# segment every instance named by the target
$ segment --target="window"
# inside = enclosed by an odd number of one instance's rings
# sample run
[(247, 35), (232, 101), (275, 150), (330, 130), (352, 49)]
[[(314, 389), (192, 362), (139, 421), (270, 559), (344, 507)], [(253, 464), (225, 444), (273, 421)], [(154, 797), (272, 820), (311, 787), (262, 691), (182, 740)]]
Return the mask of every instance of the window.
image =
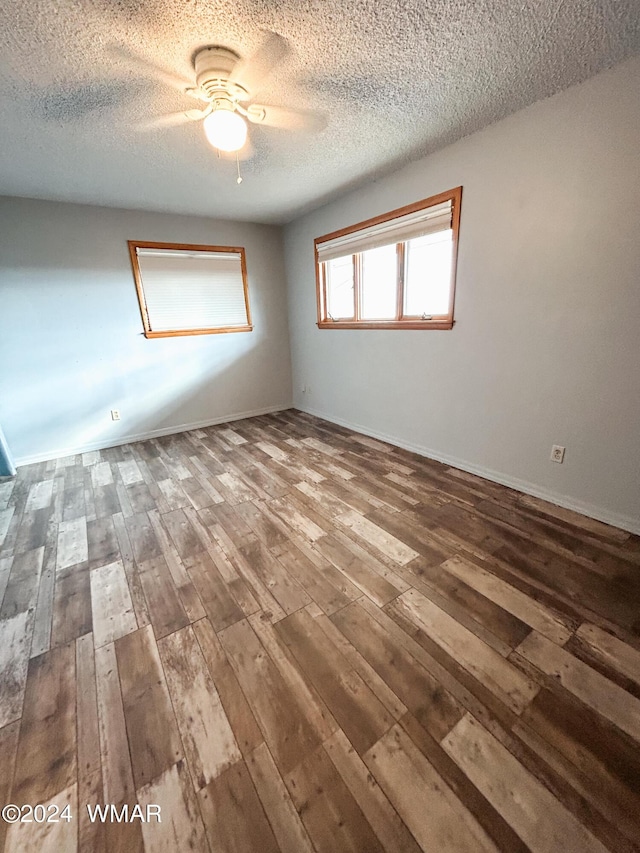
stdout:
[(462, 187), (450, 191), (315, 239), (318, 312), (318, 328), (363, 328), (452, 329), (456, 263)]
[(252, 331), (249, 307), (244, 248), (142, 242), (128, 241), (129, 248), (145, 335), (147, 338), (228, 332)]

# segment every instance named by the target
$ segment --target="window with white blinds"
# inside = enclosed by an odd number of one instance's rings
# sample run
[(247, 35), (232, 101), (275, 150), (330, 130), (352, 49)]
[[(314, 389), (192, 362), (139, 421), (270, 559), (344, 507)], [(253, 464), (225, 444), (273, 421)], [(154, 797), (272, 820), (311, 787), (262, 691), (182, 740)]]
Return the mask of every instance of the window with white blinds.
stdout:
[(456, 261), (462, 187), (452, 190), (318, 238), (315, 242), (318, 301), (318, 327), (323, 328), (452, 328), (455, 284)]
[(151, 337), (243, 331), (252, 330), (249, 310), (244, 252), (243, 248), (147, 243), (128, 241), (145, 335)]

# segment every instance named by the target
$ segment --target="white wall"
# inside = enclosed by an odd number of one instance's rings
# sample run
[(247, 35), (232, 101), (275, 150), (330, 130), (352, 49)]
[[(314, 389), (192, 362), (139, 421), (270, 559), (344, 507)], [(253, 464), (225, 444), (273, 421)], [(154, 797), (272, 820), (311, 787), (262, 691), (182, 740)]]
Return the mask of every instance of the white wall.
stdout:
[[(58, 456), (244, 415), (282, 408), (291, 405), (291, 380), (281, 230), (274, 227), (208, 219), (9, 198), (0, 199), (0, 420), (17, 464)], [(148, 340), (144, 336), (127, 247), (127, 239), (245, 246), (254, 332), (166, 338)], [(111, 422), (110, 409), (121, 410), (121, 422)]]
[[(619, 525), (640, 532), (640, 68), (640, 59), (634, 59), (461, 141), (288, 225), (285, 234), (295, 406)], [(455, 324), (453, 331), (413, 331), (317, 330), (312, 238), (459, 185), (463, 187)], [(564, 465), (548, 461), (552, 443), (567, 446)]]

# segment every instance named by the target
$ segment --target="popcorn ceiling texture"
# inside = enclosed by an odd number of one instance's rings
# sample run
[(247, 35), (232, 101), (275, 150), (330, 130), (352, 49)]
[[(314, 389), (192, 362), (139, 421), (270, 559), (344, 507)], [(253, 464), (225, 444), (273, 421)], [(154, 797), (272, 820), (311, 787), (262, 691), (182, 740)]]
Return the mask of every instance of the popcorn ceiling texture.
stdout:
[[(135, 0), (0, 0), (0, 194), (177, 212), (279, 224), (348, 190), (439, 148), (640, 52), (640, 5), (636, 0), (343, 0)], [(247, 56), (258, 47), (266, 29), (286, 37), (292, 52), (267, 80), (258, 100), (325, 113), (326, 127), (306, 133), (249, 126), (255, 155), (242, 164), (244, 184), (235, 185), (235, 163), (219, 159), (206, 142), (200, 123), (143, 132), (136, 125), (165, 113), (197, 107), (197, 103), (155, 76), (148, 68), (126, 56), (134, 54), (192, 83), (192, 56), (199, 47), (219, 43)]]

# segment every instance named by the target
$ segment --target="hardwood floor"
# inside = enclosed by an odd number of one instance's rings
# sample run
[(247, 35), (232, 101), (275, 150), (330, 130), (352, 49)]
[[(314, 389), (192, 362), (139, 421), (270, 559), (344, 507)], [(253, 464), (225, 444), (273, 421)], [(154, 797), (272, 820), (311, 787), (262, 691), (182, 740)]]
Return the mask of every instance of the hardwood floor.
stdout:
[[(16, 479), (0, 483), (0, 709), (0, 804), (44, 804), (46, 816), (71, 815), (71, 820), (41, 822), (42, 812), (22, 812), (32, 822), (0, 823), (0, 848), (9, 851), (211, 851), (215, 853), (372, 851), (610, 853), (640, 850), (640, 538), (293, 410), (20, 468)], [(127, 806), (133, 821), (92, 820), (86, 805)]]

